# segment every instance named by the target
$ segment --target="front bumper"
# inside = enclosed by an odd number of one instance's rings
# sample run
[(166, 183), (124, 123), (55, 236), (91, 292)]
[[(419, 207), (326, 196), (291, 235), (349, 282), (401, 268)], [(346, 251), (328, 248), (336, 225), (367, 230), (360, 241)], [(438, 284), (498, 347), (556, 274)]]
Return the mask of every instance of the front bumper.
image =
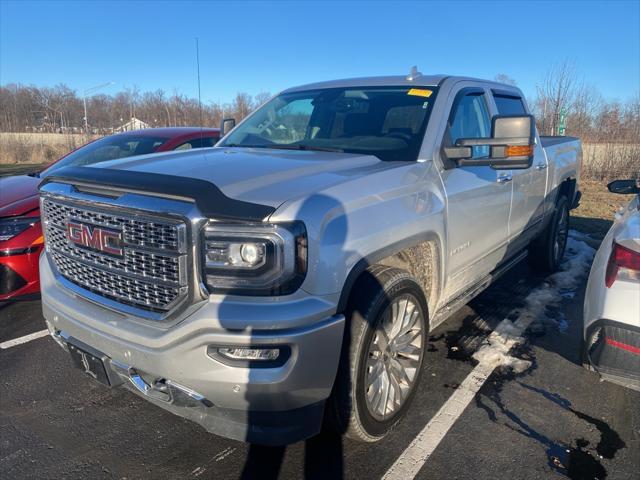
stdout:
[(39, 271), (39, 256), (43, 249), (43, 239), (41, 225), (37, 220), (39, 212), (35, 211), (34, 225), (8, 240), (0, 242), (0, 301), (28, 298), (27, 296), (36, 295), (40, 292)]
[(42, 245), (31, 246), (31, 247), (16, 249), (0, 250), (0, 301), (13, 300), (28, 295), (38, 294), (40, 289), (38, 270), (38, 259), (42, 249)]
[[(179, 323), (169, 328), (132, 318), (89, 301), (61, 286), (57, 280), (47, 258), (44, 254), (40, 263), (43, 311), (49, 330), (55, 336), (69, 336), (105, 354), (123, 375), (123, 385), (168, 411), (195, 421), (212, 433), (239, 440), (265, 444), (286, 444), (314, 435), (320, 428), (324, 404), (331, 392), (339, 361), (345, 316), (332, 314), (330, 305), (320, 299), (309, 297), (290, 304), (265, 300), (260, 308), (239, 309), (236, 301), (229, 298), (212, 299)], [(286, 363), (272, 368), (233, 366), (220, 362), (206, 354), (209, 345), (229, 346), (275, 345), (288, 347), (291, 353)], [(127, 376), (131, 370), (143, 372), (147, 378), (174, 382), (206, 400), (193, 403), (170, 401), (141, 391)], [(285, 318), (291, 327), (280, 325), (275, 329), (264, 321), (274, 315)], [(238, 324), (234, 315), (244, 315), (243, 322), (257, 326), (240, 330), (223, 327)]]

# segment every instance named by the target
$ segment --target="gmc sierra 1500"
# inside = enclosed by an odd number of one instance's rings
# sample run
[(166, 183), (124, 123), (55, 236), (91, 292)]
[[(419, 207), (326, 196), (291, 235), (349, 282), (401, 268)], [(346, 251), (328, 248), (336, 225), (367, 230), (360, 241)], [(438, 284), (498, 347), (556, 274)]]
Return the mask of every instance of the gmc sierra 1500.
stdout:
[(289, 89), (273, 98), (224, 137), (215, 149), (151, 155), (59, 170), (45, 179), (40, 188), (46, 249), (40, 260), (43, 311), (52, 335), (84, 371), (106, 385), (127, 387), (155, 404), (198, 423), (211, 432), (255, 443), (284, 444), (316, 434), (325, 418), (351, 438), (373, 442), (383, 437), (408, 409), (420, 378), (428, 332), (528, 254), (534, 267), (549, 271), (557, 270), (567, 241), (569, 210), (577, 205), (581, 144), (576, 138), (539, 137), (521, 91), (510, 85), (453, 76), (424, 76), (413, 70), (412, 75), (331, 81)]

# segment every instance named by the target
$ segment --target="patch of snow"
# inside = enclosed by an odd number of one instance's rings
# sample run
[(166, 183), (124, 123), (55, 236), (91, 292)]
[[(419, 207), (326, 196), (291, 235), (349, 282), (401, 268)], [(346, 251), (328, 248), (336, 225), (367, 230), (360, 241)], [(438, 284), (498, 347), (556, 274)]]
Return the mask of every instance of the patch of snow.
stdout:
[(509, 320), (503, 320), (492, 334), (486, 339), (484, 344), (474, 353), (473, 357), (479, 362), (492, 368), (501, 367), (509, 367), (516, 373), (522, 373), (531, 366), (531, 362), (508, 355), (513, 347), (524, 342), (524, 338), (521, 335), (523, 330), (520, 329)]
[(503, 320), (473, 356), (478, 361), (494, 367), (511, 367), (515, 373), (521, 373), (531, 367), (531, 362), (517, 358), (509, 354), (514, 345), (525, 343), (523, 335), (526, 329), (534, 322), (541, 322), (545, 324), (551, 324), (562, 332), (566, 331), (570, 325), (561, 313), (555, 318), (549, 316), (548, 312), (557, 311), (564, 298), (572, 298), (580, 283), (587, 274), (596, 251), (584, 241), (588, 236), (570, 229), (565, 256), (560, 271), (548, 277), (542, 285), (531, 292), (525, 299), (525, 306), (519, 309), (519, 313), (515, 321)]
[(565, 330), (568, 326), (566, 319), (562, 325), (563, 319), (548, 315), (550, 311), (558, 311), (563, 299), (574, 297), (577, 289), (589, 270), (596, 250), (584, 241), (589, 236), (570, 229), (565, 255), (565, 259), (561, 265), (560, 271), (548, 277), (543, 284), (528, 295), (525, 300), (525, 306), (522, 310), (522, 315), (536, 321)]

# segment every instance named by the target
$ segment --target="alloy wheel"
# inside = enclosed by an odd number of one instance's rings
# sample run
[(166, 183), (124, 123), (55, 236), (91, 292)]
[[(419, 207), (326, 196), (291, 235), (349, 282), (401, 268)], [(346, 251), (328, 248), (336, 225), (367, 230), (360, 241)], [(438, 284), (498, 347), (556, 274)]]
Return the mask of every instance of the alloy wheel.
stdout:
[(421, 362), (422, 348), (424, 340), (422, 312), (415, 297), (408, 293), (393, 300), (383, 313), (372, 338), (368, 353), (365, 374), (365, 399), (370, 414), (377, 420), (386, 420), (400, 409), (413, 389)]

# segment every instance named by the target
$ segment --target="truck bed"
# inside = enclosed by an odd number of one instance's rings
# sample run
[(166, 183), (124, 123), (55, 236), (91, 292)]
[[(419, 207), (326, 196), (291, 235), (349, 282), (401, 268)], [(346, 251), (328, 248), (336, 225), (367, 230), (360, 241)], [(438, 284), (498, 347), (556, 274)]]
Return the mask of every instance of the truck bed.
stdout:
[(543, 147), (548, 147), (557, 145), (563, 143), (579, 140), (577, 137), (565, 136), (540, 136), (541, 143)]
[[(550, 178), (555, 180), (548, 187), (548, 192), (556, 188), (560, 183), (569, 178), (578, 179), (582, 157), (582, 147), (580, 139), (576, 137), (564, 136), (540, 136), (541, 143), (548, 161)], [(578, 206), (579, 199), (579, 195), (577, 185), (571, 193), (569, 200), (572, 209)]]

